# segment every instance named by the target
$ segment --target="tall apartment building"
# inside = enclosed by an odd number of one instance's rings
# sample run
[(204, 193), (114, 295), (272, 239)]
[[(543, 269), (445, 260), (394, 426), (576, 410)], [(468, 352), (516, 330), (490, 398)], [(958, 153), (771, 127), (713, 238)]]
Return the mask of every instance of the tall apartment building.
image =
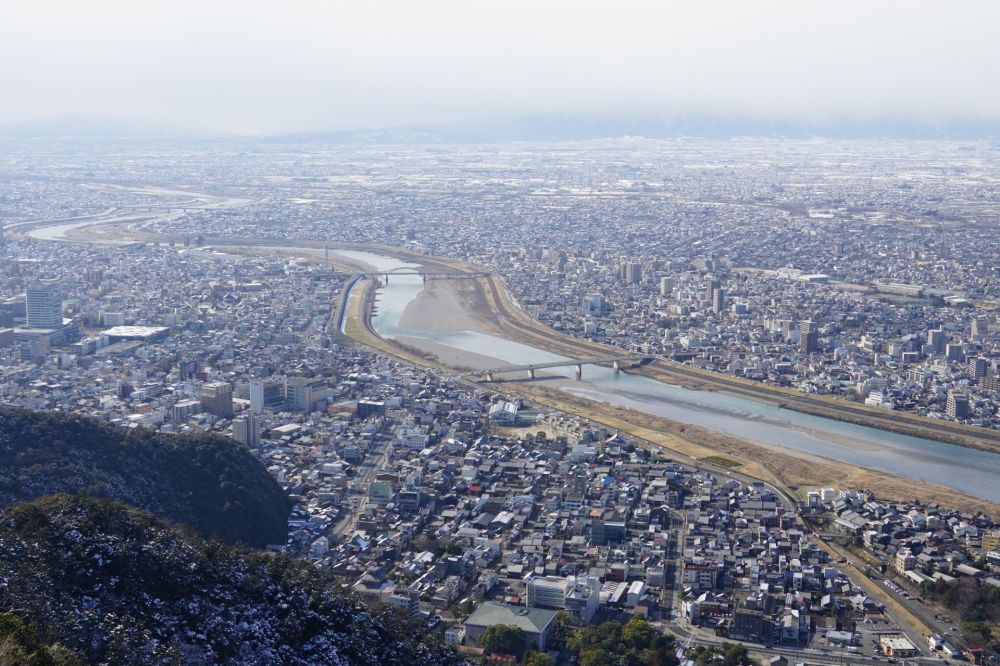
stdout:
[(947, 338), (944, 329), (930, 329), (927, 334), (927, 344), (928, 350), (932, 353), (940, 353), (944, 351)]
[(946, 412), (947, 416), (953, 419), (963, 420), (969, 417), (971, 412), (969, 401), (969, 395), (953, 391), (949, 393), (946, 405)]
[(201, 399), (202, 409), (206, 412), (223, 418), (227, 418), (233, 416), (233, 389), (232, 385), (226, 382), (217, 381), (204, 384), (201, 388)]
[(62, 326), (62, 293), (55, 281), (43, 281), (27, 287), (25, 296), (26, 314), (26, 328), (57, 329)]
[(718, 288), (712, 289), (712, 309), (715, 314), (721, 314), (724, 312), (726, 305), (726, 293), (724, 289)]
[(249, 447), (254, 447), (259, 445), (260, 441), (260, 420), (258, 416), (252, 412), (242, 414), (233, 420), (233, 438), (237, 441)]
[(800, 332), (799, 347), (800, 354), (809, 354), (817, 352), (819, 348), (818, 328), (816, 323), (810, 320), (802, 320), (799, 325)]
[(717, 278), (713, 278), (709, 281), (707, 289), (706, 298), (711, 301), (713, 299), (715, 291), (721, 289), (721, 280)]
[(972, 321), (971, 332), (972, 337), (976, 339), (982, 339), (988, 335), (989, 327), (989, 319), (985, 316), (978, 316)]
[(977, 380), (987, 376), (989, 371), (989, 360), (984, 357), (976, 357), (967, 359), (968, 373), (972, 378)]
[(626, 284), (636, 285), (642, 283), (643, 269), (642, 264), (635, 262), (624, 262), (620, 268), (620, 279)]
[(959, 362), (963, 360), (964, 354), (964, 345), (957, 343), (948, 343), (945, 348), (945, 354), (948, 361), (955, 362)]
[(671, 295), (674, 285), (674, 280), (668, 277), (663, 277), (660, 281), (660, 295), (666, 297)]

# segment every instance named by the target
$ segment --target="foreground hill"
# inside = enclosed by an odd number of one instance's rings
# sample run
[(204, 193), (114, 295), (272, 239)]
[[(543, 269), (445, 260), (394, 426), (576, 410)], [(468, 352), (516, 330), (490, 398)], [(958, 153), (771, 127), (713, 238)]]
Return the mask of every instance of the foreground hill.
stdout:
[(188, 528), (172, 526), (144, 512), (102, 500), (60, 495), (8, 508), (0, 519), (0, 607), (14, 608), (22, 619), (36, 624), (43, 640), (69, 648), (90, 663), (139, 664), (197, 663), (212, 664), (367, 664), (411, 666), (461, 664), (453, 649), (424, 634), (426, 629), (390, 608), (373, 609), (341, 592), (332, 578), (302, 562), (232, 548), (204, 540)]
[(78, 666), (83, 663), (73, 652), (64, 646), (47, 644), (40, 641), (37, 635), (37, 628), (14, 614), (5, 612), (0, 614), (0, 666)]
[(0, 406), (0, 506), (6, 506), (57, 493), (71, 493), (115, 500), (197, 528), (204, 536), (216, 536), (230, 543), (241, 542), (255, 547), (285, 542), (291, 501), (270, 474), (253, 455), (228, 438), (209, 435), (166, 435), (143, 429), (128, 430), (92, 419), (55, 413), (45, 413)]

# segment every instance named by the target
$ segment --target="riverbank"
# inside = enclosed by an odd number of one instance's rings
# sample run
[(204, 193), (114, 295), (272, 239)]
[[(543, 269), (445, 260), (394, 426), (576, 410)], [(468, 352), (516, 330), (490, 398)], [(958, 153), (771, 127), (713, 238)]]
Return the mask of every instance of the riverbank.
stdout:
[(805, 490), (823, 487), (867, 488), (881, 498), (902, 499), (917, 499), (925, 503), (937, 503), (974, 512), (983, 511), (995, 516), (1000, 514), (1000, 504), (970, 496), (942, 486), (851, 465), (816, 456), (804, 457), (703, 428), (576, 396), (538, 384), (507, 382), (499, 385), (504, 392), (517, 395), (554, 409), (582, 416), (646, 440), (664, 449), (702, 460), (719, 455), (733, 459), (741, 464), (733, 470), (767, 481), (802, 498)]
[[(953, 489), (840, 462), (822, 456), (746, 439), (568, 393), (577, 383), (570, 379), (555, 376), (543, 381), (510, 381), (482, 385), (552, 409), (578, 415), (641, 439), (668, 456), (682, 456), (716, 466), (723, 460), (732, 471), (764, 480), (801, 497), (805, 489), (830, 486), (849, 488), (868, 488), (881, 497), (936, 502), (969, 510), (1000, 514), (1000, 504), (972, 497)], [(387, 341), (369, 327), (362, 341), (370, 344), (373, 335), (378, 341), (374, 346), (422, 366), (437, 369), (466, 370), (505, 365), (505, 361), (489, 356), (488, 348), (478, 353), (453, 348), (439, 342), (415, 336), (401, 336)], [(469, 281), (443, 281), (425, 290), (407, 306), (401, 328), (420, 329), (420, 323), (437, 330), (454, 331), (456, 309), (467, 308), (476, 299)], [(462, 321), (469, 331), (494, 332), (489, 320), (476, 316)], [(352, 307), (352, 316), (364, 316), (364, 312)], [(872, 446), (865, 442), (850, 442), (855, 447)]]
[[(649, 365), (628, 371), (663, 382), (694, 389), (718, 391), (780, 406), (790, 410), (909, 436), (925, 438), (983, 451), (1000, 452), (1000, 431), (986, 429), (899, 412), (889, 412), (835, 397), (806, 394), (790, 388), (778, 387), (687, 366), (664, 359), (658, 359)], [(480, 320), (491, 322), (496, 333), (535, 347), (569, 357), (622, 354), (621, 349), (574, 337), (544, 327), (528, 315), (509, 293), (498, 277), (492, 276), (476, 282), (483, 291), (482, 297), (469, 297), (466, 301)]]

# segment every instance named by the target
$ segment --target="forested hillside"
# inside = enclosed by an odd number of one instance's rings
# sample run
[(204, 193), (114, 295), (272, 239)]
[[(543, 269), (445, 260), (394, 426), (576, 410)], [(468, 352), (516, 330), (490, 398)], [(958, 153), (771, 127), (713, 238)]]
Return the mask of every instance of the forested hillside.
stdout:
[[(148, 513), (103, 500), (59, 495), (8, 508), (0, 519), (0, 607), (16, 610), (19, 619), (38, 624), (38, 640), (70, 649), (87, 662), (123, 664), (358, 664), (411, 666), (460, 664), (462, 659), (418, 622), (387, 607), (371, 608), (341, 591), (334, 579), (303, 562), (252, 552), (205, 540), (188, 528), (170, 525)], [(19, 643), (35, 645), (30, 636)]]
[(69, 493), (112, 499), (194, 527), (207, 537), (216, 536), (229, 543), (241, 542), (256, 547), (285, 542), (291, 501), (271, 475), (252, 454), (232, 440), (216, 435), (166, 435), (143, 429), (126, 429), (89, 418), (4, 407), (0, 409), (0, 507), (56, 493)]

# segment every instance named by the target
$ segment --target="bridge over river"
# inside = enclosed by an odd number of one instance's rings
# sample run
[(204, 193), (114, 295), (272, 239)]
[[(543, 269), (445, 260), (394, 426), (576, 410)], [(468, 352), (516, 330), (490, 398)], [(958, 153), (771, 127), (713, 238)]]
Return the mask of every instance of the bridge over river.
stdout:
[(494, 381), (494, 376), (498, 374), (510, 373), (527, 371), (531, 379), (536, 378), (536, 371), (548, 368), (576, 366), (575, 376), (578, 381), (582, 378), (582, 370), (584, 365), (590, 365), (611, 364), (616, 374), (620, 372), (623, 363), (647, 363), (653, 360), (653, 356), (645, 354), (629, 355), (598, 357), (575, 359), (567, 359), (559, 361), (494, 367), (485, 369), (472, 373), (468, 376), (483, 378), (489, 382)]
[(364, 276), (381, 278), (384, 284), (388, 284), (390, 276), (418, 276), (422, 277), (425, 283), (429, 280), (446, 279), (474, 279), (487, 277), (491, 274), (487, 272), (470, 272), (430, 270), (407, 266), (392, 269), (392, 270), (365, 273)]

